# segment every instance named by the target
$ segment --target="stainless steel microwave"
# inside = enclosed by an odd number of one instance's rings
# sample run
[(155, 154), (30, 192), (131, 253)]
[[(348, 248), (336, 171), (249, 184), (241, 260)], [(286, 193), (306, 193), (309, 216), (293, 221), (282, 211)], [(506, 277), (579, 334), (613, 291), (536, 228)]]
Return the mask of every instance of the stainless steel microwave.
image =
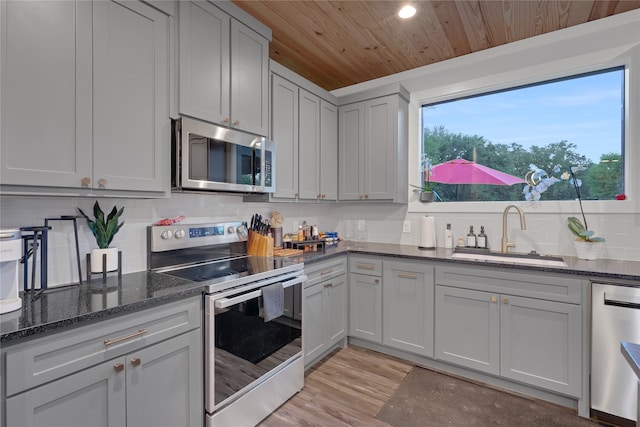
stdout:
[(259, 193), (275, 192), (275, 143), (262, 137), (185, 117), (172, 121), (172, 190), (177, 191), (194, 191), (198, 190), (228, 192)]

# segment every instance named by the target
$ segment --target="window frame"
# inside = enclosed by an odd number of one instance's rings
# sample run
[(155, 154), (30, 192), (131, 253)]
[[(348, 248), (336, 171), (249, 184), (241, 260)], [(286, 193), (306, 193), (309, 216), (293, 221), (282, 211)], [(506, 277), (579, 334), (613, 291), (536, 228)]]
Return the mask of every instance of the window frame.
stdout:
[[(579, 62), (575, 58), (530, 64), (504, 71), (498, 74), (470, 75), (468, 79), (460, 81), (450, 79), (446, 84), (421, 91), (412, 93), (409, 115), (409, 163), (408, 168), (409, 184), (420, 185), (419, 162), (420, 164), (422, 127), (421, 110), (423, 105), (445, 102), (460, 98), (478, 95), (603, 70), (616, 67), (624, 67), (624, 101), (625, 105), (623, 137), (624, 143), (624, 172), (626, 200), (591, 200), (583, 201), (584, 213), (638, 213), (640, 204), (640, 172), (632, 171), (631, 164), (640, 162), (640, 142), (632, 143), (640, 131), (640, 123), (630, 123), (630, 117), (640, 117), (640, 102), (638, 94), (640, 86), (640, 41), (623, 55), (616, 55), (613, 60), (599, 61), (595, 58), (581, 57)], [(421, 203), (413, 187), (408, 187), (409, 199), (408, 212), (417, 213), (467, 213), (471, 212), (484, 213), (501, 213), (508, 204), (517, 204), (528, 212), (571, 214), (579, 210), (577, 203), (571, 200), (563, 201), (548, 200), (532, 201), (500, 201), (489, 202), (471, 201)], [(596, 53), (593, 57), (607, 56), (611, 59), (610, 48)], [(467, 67), (473, 71), (473, 65), (480, 65), (487, 60), (483, 58), (479, 61), (472, 61)], [(458, 58), (464, 63), (465, 57)]]
[[(424, 137), (423, 107), (436, 106), (483, 96), (489, 96), (503, 92), (524, 89), (556, 83), (568, 80), (583, 78), (602, 73), (613, 72), (622, 72), (623, 76), (624, 86), (622, 89), (622, 99), (625, 106), (623, 113), (626, 117), (620, 117), (624, 125), (621, 131), (622, 152), (621, 156), (623, 163), (623, 168), (622, 173), (626, 176), (626, 157), (627, 140), (626, 131), (627, 125), (626, 121), (627, 107), (628, 85), (627, 79), (628, 75), (628, 67), (622, 65), (618, 66), (597, 68), (593, 71), (577, 73), (558, 78), (546, 79), (522, 85), (508, 86), (504, 89), (481, 92), (477, 92), (472, 95), (457, 96), (440, 102), (423, 102), (419, 104), (420, 113), (420, 132), (419, 137), (420, 159), (424, 156), (421, 149)], [(525, 201), (524, 194), (518, 200), (500, 200), (495, 202), (511, 203)], [(566, 199), (558, 200), (545, 198), (544, 193), (540, 201), (574, 201), (574, 199)], [(525, 184), (514, 184), (513, 187), (523, 188)], [(443, 203), (460, 203), (465, 201), (449, 201)], [(553, 176), (560, 179), (560, 174), (556, 172)], [(565, 164), (563, 171), (570, 166), (577, 166)], [(626, 178), (623, 187), (628, 189)], [(477, 203), (482, 202), (469, 200), (468, 203)], [(601, 201), (614, 201), (610, 200), (602, 199)], [(492, 167), (488, 163), (486, 166)]]

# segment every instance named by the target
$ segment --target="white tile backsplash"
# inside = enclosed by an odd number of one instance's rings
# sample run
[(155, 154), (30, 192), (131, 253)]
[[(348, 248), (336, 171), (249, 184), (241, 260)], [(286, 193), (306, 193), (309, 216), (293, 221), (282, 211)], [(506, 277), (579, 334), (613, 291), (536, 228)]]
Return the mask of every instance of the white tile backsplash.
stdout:
[[(243, 203), (241, 195), (205, 195), (185, 193), (174, 193), (167, 199), (99, 199), (102, 210), (110, 210), (114, 205), (126, 207), (123, 217), (125, 224), (114, 240), (113, 246), (117, 246), (123, 253), (123, 273), (147, 270), (146, 227), (157, 220), (184, 215), (186, 223), (235, 220), (239, 219), (248, 221), (254, 212), (268, 217), (273, 211), (279, 211), (285, 218), (284, 233), (296, 232), (296, 225), (305, 221), (326, 231), (338, 231), (342, 237), (349, 221), (356, 230), (358, 221), (364, 220), (366, 241), (417, 245), (422, 214), (407, 212), (407, 205), (376, 203), (309, 204), (303, 203)], [(532, 212), (526, 213), (527, 231), (521, 232), (517, 214), (511, 212), (508, 223), (509, 239), (516, 243), (515, 252), (526, 252), (533, 250), (543, 253), (574, 256), (572, 238), (566, 226), (566, 215)], [(44, 224), (44, 218), (75, 214), (78, 206), (90, 213), (96, 199), (72, 198), (0, 196), (0, 227), (9, 228)], [(640, 261), (640, 219), (638, 214), (615, 214), (599, 215), (589, 214), (590, 226), (607, 239), (605, 257)], [(72, 223), (51, 222), (49, 250), (49, 285), (77, 282)], [(438, 245), (442, 245), (446, 223), (452, 224), (454, 243), (459, 236), (465, 236), (472, 224), (477, 234), (484, 224), (490, 248), (499, 251), (502, 231), (502, 213), (434, 213)], [(83, 220), (78, 219), (81, 263), (84, 276), (86, 253), (96, 247), (94, 238)], [(411, 233), (402, 233), (402, 225), (405, 220), (411, 221)]]

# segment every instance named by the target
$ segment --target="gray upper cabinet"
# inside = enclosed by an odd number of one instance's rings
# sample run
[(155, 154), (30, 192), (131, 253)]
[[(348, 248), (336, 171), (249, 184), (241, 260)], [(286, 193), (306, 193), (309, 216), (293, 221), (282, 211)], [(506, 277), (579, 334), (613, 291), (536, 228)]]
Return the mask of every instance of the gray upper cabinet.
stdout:
[(272, 107), (271, 114), (272, 126), (271, 137), (276, 143), (276, 190), (272, 197), (286, 199), (296, 199), (298, 195), (298, 151), (299, 147), (298, 140), (299, 109), (298, 86), (279, 76), (272, 73)]
[(97, 1), (41, 2), (1, 2), (2, 40), (1, 175), (4, 193), (56, 192), (46, 187), (55, 187), (65, 194), (86, 194), (96, 189), (106, 195), (118, 195), (120, 190), (165, 194), (169, 187), (168, 172), (164, 166), (168, 163), (170, 130), (169, 113), (169, 16), (142, 2)]
[(180, 113), (207, 121), (261, 135), (268, 135), (268, 40), (211, 3), (204, 1), (181, 1), (179, 11), (179, 107)]
[(94, 79), (93, 86), (94, 106), (93, 110), (94, 136), (94, 186), (121, 190), (164, 191), (170, 183), (166, 166), (169, 161), (168, 143), (170, 138), (169, 103), (168, 85), (169, 43), (168, 16), (141, 2), (96, 1), (93, 6), (94, 10)]
[(339, 200), (386, 200), (405, 204), (408, 197), (407, 155), (408, 95), (403, 88), (399, 87), (400, 93), (382, 96), (353, 103), (341, 105), (339, 109)]
[[(336, 106), (301, 85), (312, 86), (300, 77), (276, 63), (272, 62), (272, 66), (278, 73), (272, 72), (271, 83), (271, 138), (276, 144), (277, 161), (276, 178), (276, 190), (272, 197), (273, 200), (330, 201), (337, 201), (337, 130), (338, 122)], [(328, 95), (318, 88), (312, 88), (324, 95)]]
[(319, 189), (320, 149), (320, 98), (303, 89), (299, 89), (299, 173), (298, 177), (299, 193), (299, 199), (320, 199)]
[(320, 160), (319, 173), (320, 185), (319, 190), (322, 200), (333, 201), (337, 201), (338, 197), (338, 145), (337, 141), (338, 137), (338, 108), (334, 105), (322, 99), (320, 101), (320, 124), (321, 128), (320, 135)]

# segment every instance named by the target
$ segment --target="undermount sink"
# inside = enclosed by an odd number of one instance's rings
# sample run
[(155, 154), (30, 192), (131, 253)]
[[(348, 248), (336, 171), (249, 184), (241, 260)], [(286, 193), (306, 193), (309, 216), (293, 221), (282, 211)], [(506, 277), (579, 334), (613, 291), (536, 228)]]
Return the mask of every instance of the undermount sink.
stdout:
[(568, 267), (567, 263), (562, 258), (558, 257), (546, 256), (535, 254), (525, 255), (527, 254), (509, 254), (488, 252), (478, 253), (456, 252), (450, 256), (455, 259), (464, 259), (482, 261), (490, 261), (502, 263), (532, 265), (541, 266), (545, 266)]

